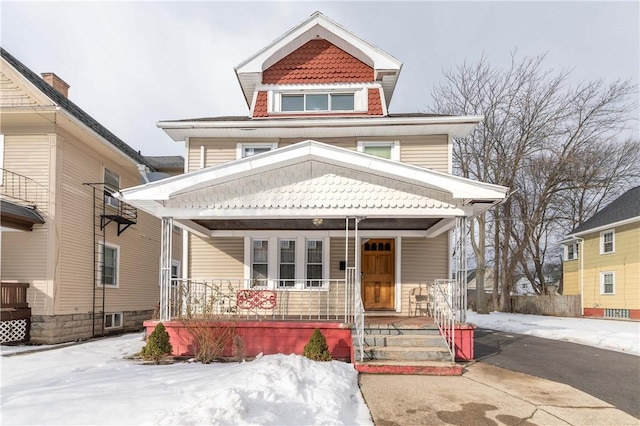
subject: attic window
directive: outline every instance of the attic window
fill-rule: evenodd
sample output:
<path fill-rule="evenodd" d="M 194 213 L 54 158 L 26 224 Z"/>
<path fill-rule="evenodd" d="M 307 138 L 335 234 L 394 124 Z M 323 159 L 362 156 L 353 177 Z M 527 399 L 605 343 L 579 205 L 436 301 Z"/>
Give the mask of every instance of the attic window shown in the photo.
<path fill-rule="evenodd" d="M 342 111 L 354 111 L 356 103 L 356 93 L 294 93 L 290 94 L 280 94 L 280 112 L 309 112 Z"/>

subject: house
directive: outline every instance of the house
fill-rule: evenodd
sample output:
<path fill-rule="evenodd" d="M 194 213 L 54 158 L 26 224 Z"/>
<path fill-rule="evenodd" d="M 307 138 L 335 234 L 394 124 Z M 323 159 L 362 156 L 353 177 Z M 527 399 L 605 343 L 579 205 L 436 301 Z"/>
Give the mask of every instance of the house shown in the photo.
<path fill-rule="evenodd" d="M 3 314 L 2 341 L 27 340 L 30 331 L 31 342 L 58 343 L 140 328 L 145 320 L 150 319 L 159 301 L 160 249 L 160 219 L 115 199 L 111 194 L 121 188 L 182 172 L 181 158 L 145 157 L 118 138 L 69 99 L 67 83 L 53 73 L 38 75 L 2 48 L 0 68 L 0 182 L 1 270 Z M 178 237 L 171 254 L 174 276 L 180 273 L 181 245 Z M 31 310 L 29 315 L 17 319 L 17 308 Z M 11 336 L 17 329 L 21 336 Z"/>
<path fill-rule="evenodd" d="M 361 324 L 363 316 L 408 317 L 411 289 L 451 278 L 451 270 L 464 274 L 466 219 L 490 208 L 505 198 L 507 188 L 452 175 L 452 137 L 466 137 L 483 117 L 388 112 L 403 63 L 317 12 L 237 66 L 235 72 L 250 113 L 246 115 L 161 121 L 157 124 L 175 141 L 186 143 L 186 174 L 119 191 L 118 198 L 163 220 L 165 228 L 174 224 L 184 229 L 184 287 L 190 292 L 180 300 L 190 299 L 193 292 L 217 293 L 234 310 L 246 310 L 262 318 L 334 320 L 341 324 Z M 164 276 L 160 318 L 165 321 L 180 317 L 182 306 L 172 301 L 168 278 Z M 458 305 L 458 319 L 464 321 L 464 305 Z M 262 351 L 279 350 L 271 340 Z M 289 331 L 298 326 L 288 321 L 282 327 Z M 464 289 L 463 280 L 454 289 Z"/>
<path fill-rule="evenodd" d="M 592 317 L 640 319 L 640 185 L 629 190 L 574 229 L 564 240 L 563 287 L 563 295 L 581 295 L 582 315 Z"/>

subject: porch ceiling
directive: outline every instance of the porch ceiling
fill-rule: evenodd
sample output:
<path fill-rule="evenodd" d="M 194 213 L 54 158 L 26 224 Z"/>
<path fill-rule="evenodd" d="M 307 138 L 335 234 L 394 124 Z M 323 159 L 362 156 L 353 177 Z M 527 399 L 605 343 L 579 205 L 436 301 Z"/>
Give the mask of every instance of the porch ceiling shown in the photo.
<path fill-rule="evenodd" d="M 321 224 L 314 225 L 312 220 L 308 219 L 252 219 L 250 220 L 194 220 L 194 222 L 203 227 L 213 231 L 218 230 L 341 230 L 345 229 L 345 219 L 323 219 Z M 443 219 L 433 218 L 372 218 L 361 221 L 357 227 L 361 230 L 427 230 Z M 353 221 L 351 221 L 350 229 L 353 229 Z"/>

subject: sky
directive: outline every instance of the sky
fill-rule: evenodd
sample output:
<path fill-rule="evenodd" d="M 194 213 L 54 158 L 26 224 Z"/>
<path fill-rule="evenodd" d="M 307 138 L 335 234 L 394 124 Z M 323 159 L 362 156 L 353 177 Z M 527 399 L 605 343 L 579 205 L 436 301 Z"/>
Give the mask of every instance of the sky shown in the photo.
<path fill-rule="evenodd" d="M 303 424 L 372 425 L 371 416 L 358 386 L 357 373 L 352 364 L 337 361 L 313 362 L 299 355 L 283 354 L 262 356 L 253 361 L 203 365 L 191 362 L 168 365 L 144 365 L 138 360 L 126 359 L 141 349 L 144 344 L 141 332 L 96 340 L 70 346 L 56 345 L 45 347 L 43 352 L 26 353 L 33 346 L 0 346 L 0 406 L 0 424 L 106 424 L 195 425 L 199 424 L 296 425 Z M 640 325 L 636 322 L 499 313 L 480 315 L 468 312 L 469 321 L 486 328 L 574 342 L 640 356 Z"/>
<path fill-rule="evenodd" d="M 572 70 L 571 85 L 598 79 L 610 81 L 631 79 L 637 86 L 640 72 L 640 2 L 587 2 L 499 1 L 329 2 L 309 1 L 287 2 L 150 2 L 16 2 L 0 0 L 0 44 L 10 53 L 36 73 L 53 72 L 70 85 L 70 99 L 124 141 L 144 155 L 182 155 L 183 143 L 173 141 L 156 126 L 157 121 L 230 115 L 248 115 L 248 110 L 233 68 L 318 10 L 353 33 L 402 61 L 403 66 L 389 112 L 432 112 L 432 88 L 444 82 L 443 71 L 467 61 L 476 62 L 483 54 L 494 66 L 507 66 L 515 49 L 521 57 L 546 54 L 545 67 L 554 70 Z M 631 133 L 639 135 L 637 120 Z"/>

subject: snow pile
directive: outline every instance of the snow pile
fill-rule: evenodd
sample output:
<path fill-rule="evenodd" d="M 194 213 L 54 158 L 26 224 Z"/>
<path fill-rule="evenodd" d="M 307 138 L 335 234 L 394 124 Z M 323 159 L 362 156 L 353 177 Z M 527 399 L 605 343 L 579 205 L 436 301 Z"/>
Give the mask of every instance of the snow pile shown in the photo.
<path fill-rule="evenodd" d="M 640 323 L 631 321 L 578 318 L 572 318 L 493 312 L 488 315 L 481 315 L 468 310 L 467 315 L 467 322 L 474 324 L 479 327 L 557 340 L 567 341 L 605 349 L 628 353 L 640 356 Z"/>
<path fill-rule="evenodd" d="M 268 355 L 249 362 L 216 364 L 180 363 L 169 365 L 146 365 L 124 358 L 139 351 L 144 344 L 139 334 L 103 339 L 53 350 L 0 358 L 2 377 L 0 398 L 2 409 L 0 424 L 151 424 L 155 425 L 238 424 L 251 425 L 372 424 L 370 415 L 357 384 L 357 372 L 352 365 L 336 361 L 320 363 L 311 361 L 299 355 Z"/>

